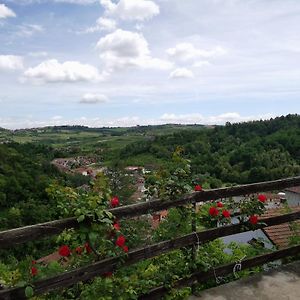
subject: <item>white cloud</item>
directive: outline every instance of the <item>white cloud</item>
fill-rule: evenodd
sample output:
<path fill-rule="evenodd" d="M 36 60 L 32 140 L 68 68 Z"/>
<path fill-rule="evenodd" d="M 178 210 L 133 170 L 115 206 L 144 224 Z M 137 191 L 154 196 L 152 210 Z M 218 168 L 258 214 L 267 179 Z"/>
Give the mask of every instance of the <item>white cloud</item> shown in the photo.
<path fill-rule="evenodd" d="M 121 0 L 116 4 L 109 0 L 100 0 L 100 2 L 106 10 L 106 14 L 114 16 L 120 19 L 125 20 L 134 21 L 132 20 L 142 21 L 150 19 L 155 16 L 159 14 L 160 10 L 158 5 L 154 2 L 149 0 Z"/>
<path fill-rule="evenodd" d="M 195 47 L 192 43 L 178 43 L 174 48 L 170 48 L 166 51 L 169 56 L 180 61 L 184 61 L 184 62 L 193 60 L 201 58 L 208 58 L 226 54 L 226 50 L 222 47 L 218 46 L 209 50 L 199 49 Z"/>
<path fill-rule="evenodd" d="M 23 58 L 19 56 L 11 55 L 0 55 L 0 70 L 14 70 L 23 69 Z"/>
<path fill-rule="evenodd" d="M 102 94 L 97 94 L 87 93 L 83 95 L 80 101 L 80 103 L 89 104 L 91 104 L 104 103 L 109 101 L 108 97 Z"/>
<path fill-rule="evenodd" d="M 242 116 L 238 113 L 234 112 L 224 113 L 224 114 L 208 116 L 204 116 L 198 113 L 177 115 L 168 113 L 163 114 L 161 117 L 152 119 L 146 119 L 139 116 L 126 116 L 118 118 L 109 118 L 97 117 L 93 118 L 84 116 L 76 119 L 67 119 L 59 115 L 47 119 L 43 118 L 42 120 L 34 119 L 32 116 L 27 118 L 0 118 L 0 127 L 12 129 L 23 128 L 32 128 L 58 125 L 82 125 L 92 127 L 126 127 L 140 125 L 156 125 L 169 123 L 178 124 L 191 124 L 214 125 L 224 125 L 227 121 L 232 123 L 256 120 L 266 120 L 277 116 L 274 114 L 254 115 Z"/>
<path fill-rule="evenodd" d="M 95 26 L 89 28 L 84 32 L 89 33 L 91 33 L 99 31 L 114 31 L 116 28 L 117 24 L 115 20 L 109 18 L 105 18 L 101 17 L 97 19 L 96 24 Z"/>
<path fill-rule="evenodd" d="M 68 61 L 61 63 L 54 59 L 46 60 L 35 67 L 27 69 L 24 73 L 25 78 L 32 79 L 38 83 L 53 82 L 67 82 L 90 81 L 101 81 L 105 79 L 105 74 L 99 74 L 98 69 L 88 64 L 83 64 L 77 61 Z"/>
<path fill-rule="evenodd" d="M 99 0 L 8 0 L 8 1 L 19 4 L 25 5 L 47 3 L 47 2 L 64 3 L 74 4 L 83 5 L 87 5 L 99 2 Z"/>
<path fill-rule="evenodd" d="M 19 26 L 19 32 L 18 30 L 17 35 L 25 37 L 29 37 L 37 33 L 40 33 L 44 31 L 44 30 L 43 26 L 36 24 L 23 24 Z"/>
<path fill-rule="evenodd" d="M 36 52 L 29 52 L 28 55 L 32 57 L 44 57 L 48 56 L 48 53 L 44 51 L 40 51 Z"/>
<path fill-rule="evenodd" d="M 136 67 L 146 68 L 161 69 L 168 69 L 172 67 L 172 63 L 157 58 L 153 58 L 150 54 L 150 51 L 148 47 L 148 43 L 142 34 L 134 32 L 119 29 L 114 32 L 107 35 L 99 40 L 96 47 L 100 52 L 100 57 L 108 69 L 111 70 L 135 66 Z"/>
<path fill-rule="evenodd" d="M 53 120 L 61 120 L 64 118 L 62 116 L 58 115 L 57 116 L 53 116 L 52 119 Z"/>
<path fill-rule="evenodd" d="M 196 61 L 192 66 L 196 68 L 202 68 L 200 67 L 210 66 L 211 64 L 210 62 L 206 61 Z"/>
<path fill-rule="evenodd" d="M 236 112 L 229 112 L 218 115 L 212 116 L 204 116 L 200 113 L 184 114 L 179 114 L 179 115 L 167 113 L 163 114 L 160 118 L 160 121 L 167 123 L 190 124 L 194 124 L 215 125 L 221 125 L 227 122 L 235 123 L 248 121 L 255 120 L 261 120 L 261 119 L 265 120 L 275 116 L 272 114 L 268 114 L 252 116 L 242 116 Z"/>
<path fill-rule="evenodd" d="M 53 2 L 64 3 L 77 4 L 81 5 L 85 5 L 92 4 L 97 2 L 97 0 L 56 0 Z"/>
<path fill-rule="evenodd" d="M 194 76 L 193 72 L 190 70 L 186 68 L 179 68 L 175 69 L 175 70 L 171 72 L 169 77 L 173 79 L 188 78 L 193 78 Z"/>
<path fill-rule="evenodd" d="M 0 19 L 4 19 L 10 17 L 16 17 L 16 14 L 9 8 L 4 4 L 0 4 Z"/>

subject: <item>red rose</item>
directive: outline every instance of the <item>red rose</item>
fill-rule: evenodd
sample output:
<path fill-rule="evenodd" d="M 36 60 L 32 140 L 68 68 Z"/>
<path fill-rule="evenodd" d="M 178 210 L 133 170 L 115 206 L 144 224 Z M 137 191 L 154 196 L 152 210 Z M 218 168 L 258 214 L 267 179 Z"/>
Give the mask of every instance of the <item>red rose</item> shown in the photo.
<path fill-rule="evenodd" d="M 114 223 L 113 226 L 116 231 L 120 231 L 120 225 L 117 221 L 117 223 Z"/>
<path fill-rule="evenodd" d="M 257 224 L 258 222 L 258 217 L 255 215 L 253 215 L 249 217 L 249 222 L 253 225 Z"/>
<path fill-rule="evenodd" d="M 129 247 L 124 245 L 122 248 L 125 253 L 129 253 L 128 252 L 129 249 L 127 248 Z"/>
<path fill-rule="evenodd" d="M 71 252 L 70 248 L 66 245 L 64 245 L 60 247 L 59 250 L 59 254 L 62 256 L 66 257 L 70 256 Z"/>
<path fill-rule="evenodd" d="M 82 247 L 79 246 L 75 248 L 75 252 L 79 255 L 81 255 L 82 251 L 83 251 Z"/>
<path fill-rule="evenodd" d="M 215 207 L 210 207 L 209 211 L 209 215 L 213 216 L 214 217 L 218 215 L 219 213 L 218 209 Z"/>
<path fill-rule="evenodd" d="M 126 241 L 125 237 L 121 235 L 121 236 L 118 237 L 116 241 L 116 245 L 120 247 L 123 247 Z"/>
<path fill-rule="evenodd" d="M 194 190 L 197 191 L 202 191 L 202 186 L 200 185 L 195 185 Z"/>
<path fill-rule="evenodd" d="M 105 277 L 112 277 L 113 273 L 111 272 L 107 272 L 102 275 Z"/>
<path fill-rule="evenodd" d="M 226 218 L 230 218 L 230 212 L 228 210 L 224 210 L 222 213 L 222 215 Z"/>
<path fill-rule="evenodd" d="M 262 194 L 259 194 L 258 196 L 258 200 L 263 203 L 267 200 L 267 199 L 266 195 Z"/>
<path fill-rule="evenodd" d="M 32 276 L 36 276 L 38 273 L 38 271 L 36 267 L 31 267 L 31 274 Z"/>
<path fill-rule="evenodd" d="M 118 196 L 117 198 L 116 196 L 112 198 L 110 202 L 110 203 L 113 208 L 118 206 L 119 205 L 119 201 Z"/>
<path fill-rule="evenodd" d="M 90 247 L 89 243 L 85 243 L 84 248 L 85 246 L 85 249 L 88 254 L 92 252 L 92 248 Z"/>
<path fill-rule="evenodd" d="M 224 206 L 222 202 L 217 202 L 217 207 L 222 208 Z"/>

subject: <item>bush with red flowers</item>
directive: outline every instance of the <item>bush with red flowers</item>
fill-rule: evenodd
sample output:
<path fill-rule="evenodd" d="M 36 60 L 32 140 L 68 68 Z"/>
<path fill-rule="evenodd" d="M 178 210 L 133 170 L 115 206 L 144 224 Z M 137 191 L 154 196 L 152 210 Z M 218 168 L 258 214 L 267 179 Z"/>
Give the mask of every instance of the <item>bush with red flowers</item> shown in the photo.
<path fill-rule="evenodd" d="M 116 231 L 120 231 L 121 229 L 120 224 L 117 222 L 116 221 L 113 225 L 113 226 Z"/>
<path fill-rule="evenodd" d="M 120 202 L 119 203 L 119 198 L 115 196 L 111 199 L 110 204 L 112 205 L 110 206 L 114 208 L 118 206 L 119 206 Z"/>
<path fill-rule="evenodd" d="M 126 241 L 126 238 L 122 235 L 118 236 L 118 237 L 115 243 L 117 243 L 115 244 L 119 247 L 125 246 L 124 245 Z"/>
<path fill-rule="evenodd" d="M 85 243 L 84 247 L 87 254 L 88 254 L 92 253 L 92 249 L 89 243 Z"/>
<path fill-rule="evenodd" d="M 75 253 L 79 255 L 81 255 L 83 251 L 83 248 L 79 246 L 75 248 Z"/>
<path fill-rule="evenodd" d="M 222 213 L 222 215 L 226 218 L 230 218 L 230 212 L 227 210 L 223 210 Z"/>
<path fill-rule="evenodd" d="M 254 215 L 252 215 L 249 217 L 249 221 L 252 225 L 256 225 L 258 222 L 258 216 Z"/>
<path fill-rule="evenodd" d="M 198 184 L 196 186 L 195 184 L 194 191 L 202 191 L 202 186 Z"/>
<path fill-rule="evenodd" d="M 122 248 L 125 253 L 128 253 L 129 249 L 128 250 L 128 246 L 124 245 Z"/>
<path fill-rule="evenodd" d="M 259 194 L 258 196 L 258 200 L 263 203 L 266 202 L 267 198 L 266 195 L 262 194 Z"/>
<path fill-rule="evenodd" d="M 217 217 L 219 213 L 219 210 L 215 207 L 213 206 L 209 208 L 209 215 L 213 217 Z"/>
<path fill-rule="evenodd" d="M 61 256 L 66 257 L 70 256 L 71 252 L 70 248 L 68 248 L 70 247 L 66 245 L 62 245 L 59 249 L 59 251 L 58 251 Z"/>
<path fill-rule="evenodd" d="M 35 267 L 31 267 L 31 274 L 32 276 L 36 276 L 38 273 L 38 269 Z"/>

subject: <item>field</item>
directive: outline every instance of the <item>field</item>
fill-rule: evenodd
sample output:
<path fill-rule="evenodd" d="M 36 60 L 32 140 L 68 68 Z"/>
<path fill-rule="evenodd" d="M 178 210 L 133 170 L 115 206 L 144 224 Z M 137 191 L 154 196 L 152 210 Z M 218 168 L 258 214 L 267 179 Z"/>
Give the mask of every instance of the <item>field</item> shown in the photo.
<path fill-rule="evenodd" d="M 151 126 L 141 126 L 126 128 L 91 128 L 80 126 L 69 126 L 51 127 L 32 129 L 17 130 L 13 131 L 5 130 L 0 130 L 0 142 L 13 141 L 19 143 L 35 143 L 49 145 L 57 149 L 69 147 L 70 148 L 80 148 L 81 151 L 87 153 L 102 148 L 109 149 L 113 151 L 122 148 L 128 144 L 150 139 L 154 136 L 169 134 L 183 130 L 198 130 L 204 128 L 204 126 L 198 125 L 171 125 Z"/>

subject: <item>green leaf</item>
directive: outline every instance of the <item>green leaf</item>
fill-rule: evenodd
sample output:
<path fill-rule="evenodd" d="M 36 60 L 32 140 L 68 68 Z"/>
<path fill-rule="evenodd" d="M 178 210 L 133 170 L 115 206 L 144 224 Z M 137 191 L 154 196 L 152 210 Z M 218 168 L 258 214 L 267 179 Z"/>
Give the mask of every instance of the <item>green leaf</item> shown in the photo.
<path fill-rule="evenodd" d="M 27 286 L 25 289 L 25 294 L 27 298 L 29 298 L 33 296 L 34 295 L 34 291 L 32 287 L 31 286 Z"/>
<path fill-rule="evenodd" d="M 89 233 L 89 238 L 91 242 L 91 243 L 95 243 L 97 239 L 97 237 L 98 237 L 96 233 L 92 232 Z"/>
<path fill-rule="evenodd" d="M 85 218 L 85 215 L 80 215 L 77 219 L 78 222 L 82 222 Z"/>

